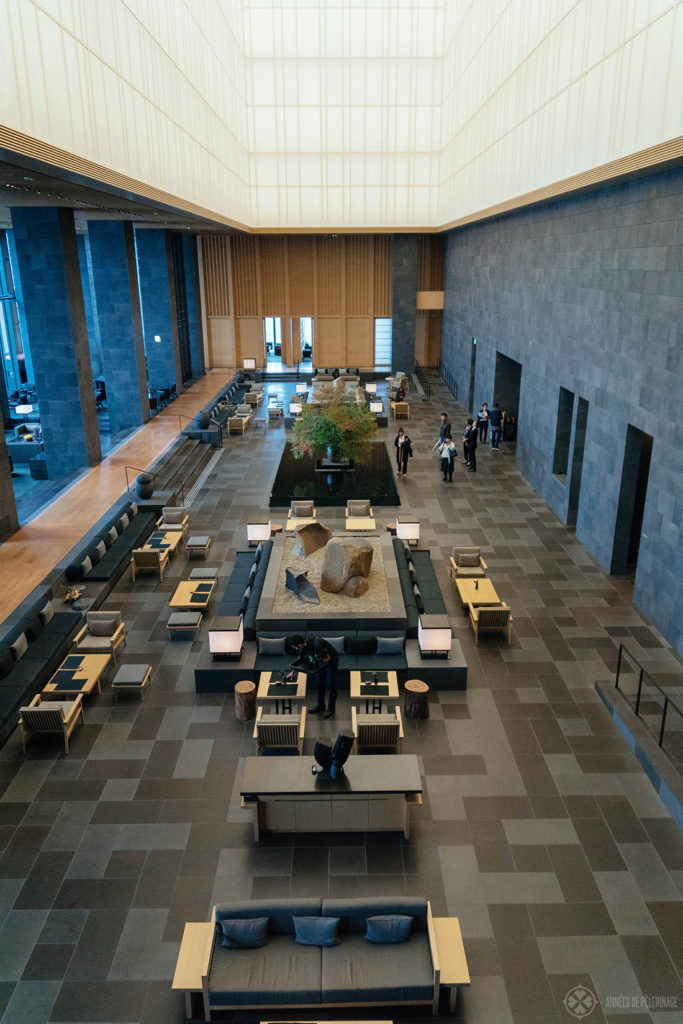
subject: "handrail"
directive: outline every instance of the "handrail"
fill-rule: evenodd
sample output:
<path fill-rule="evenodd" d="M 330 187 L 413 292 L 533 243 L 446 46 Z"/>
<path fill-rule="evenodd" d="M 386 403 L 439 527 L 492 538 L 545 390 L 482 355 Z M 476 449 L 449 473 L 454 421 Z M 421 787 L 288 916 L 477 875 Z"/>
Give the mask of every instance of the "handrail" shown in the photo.
<path fill-rule="evenodd" d="M 424 372 L 424 368 L 417 362 L 415 362 L 415 374 L 422 388 L 427 400 L 431 400 L 431 383 L 428 381 Z"/>
<path fill-rule="evenodd" d="M 137 473 L 150 475 L 153 479 L 154 484 L 156 489 L 156 482 L 157 474 L 148 469 L 142 469 L 138 467 L 125 465 L 124 469 L 126 477 L 126 489 L 130 491 L 131 487 L 128 476 L 128 470 L 134 471 Z"/>
<path fill-rule="evenodd" d="M 439 365 L 439 372 L 446 385 L 453 395 L 456 401 L 458 400 L 458 393 L 457 382 L 454 376 L 446 367 L 442 359 Z"/>
<path fill-rule="evenodd" d="M 640 717 L 640 709 L 643 683 L 647 676 L 647 683 L 656 689 L 664 699 L 658 738 L 658 745 L 662 748 L 667 714 L 670 705 L 683 719 L 683 712 L 676 703 L 655 681 L 623 643 L 620 643 L 619 648 L 615 682 L 615 687 L 619 690 L 619 682 L 622 665 L 623 653 L 627 656 L 639 670 L 637 691 L 634 710 L 637 717 Z M 629 699 L 627 694 L 620 690 L 625 698 Z"/>

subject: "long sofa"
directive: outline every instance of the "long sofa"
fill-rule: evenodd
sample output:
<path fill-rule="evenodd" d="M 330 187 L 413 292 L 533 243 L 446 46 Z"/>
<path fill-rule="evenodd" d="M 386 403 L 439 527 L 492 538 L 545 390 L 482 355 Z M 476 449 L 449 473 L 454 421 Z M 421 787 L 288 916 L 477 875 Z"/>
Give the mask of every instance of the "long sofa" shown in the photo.
<path fill-rule="evenodd" d="M 20 708 L 45 686 L 66 655 L 84 619 L 84 611 L 64 604 L 65 588 L 71 584 L 84 586 L 88 605 L 96 609 L 109 593 L 130 562 L 132 549 L 142 544 L 154 529 L 157 512 L 141 508 L 127 495 L 115 504 L 53 570 L 42 584 L 29 595 L 0 626 L 0 744 L 4 741 L 17 724 Z"/>
<path fill-rule="evenodd" d="M 394 537 L 393 544 L 405 607 L 407 620 L 406 635 L 411 638 L 417 637 L 419 614 L 446 614 L 446 608 L 431 560 L 430 551 L 423 549 L 411 548 L 400 539 Z"/>
<path fill-rule="evenodd" d="M 227 425 L 229 417 L 233 414 L 235 407 L 244 400 L 244 388 L 237 378 L 233 378 L 223 390 L 200 410 L 193 418 L 193 422 L 183 429 L 182 433 L 184 437 L 215 445 L 221 440 L 217 426 L 222 431 Z"/>
<path fill-rule="evenodd" d="M 440 974 L 435 932 L 429 901 L 419 896 L 349 899 L 292 899 L 256 900 L 216 905 L 212 914 L 216 934 L 201 972 L 205 1020 L 210 1021 L 212 1013 L 240 1008 L 327 1007 L 355 1005 L 430 1005 L 434 1014 L 438 1013 Z M 230 937 L 226 941 L 239 945 L 243 926 L 234 923 L 267 919 L 265 942 L 257 948 L 225 948 L 224 927 Z M 373 918 L 374 935 L 386 940 L 393 927 L 385 918 L 398 916 L 411 918 L 408 935 L 401 941 L 367 941 L 368 918 Z M 335 926 L 327 923 L 332 917 L 339 920 L 333 945 L 302 945 L 301 938 L 317 940 L 318 924 L 301 923 L 301 918 L 328 919 L 322 927 L 333 932 Z M 244 927 L 248 935 L 256 925 Z"/>
<path fill-rule="evenodd" d="M 217 616 L 243 616 L 244 638 L 253 641 L 256 635 L 255 626 L 257 610 L 273 545 L 272 540 L 260 541 L 255 549 L 237 552 L 235 562 L 226 587 L 216 611 Z"/>

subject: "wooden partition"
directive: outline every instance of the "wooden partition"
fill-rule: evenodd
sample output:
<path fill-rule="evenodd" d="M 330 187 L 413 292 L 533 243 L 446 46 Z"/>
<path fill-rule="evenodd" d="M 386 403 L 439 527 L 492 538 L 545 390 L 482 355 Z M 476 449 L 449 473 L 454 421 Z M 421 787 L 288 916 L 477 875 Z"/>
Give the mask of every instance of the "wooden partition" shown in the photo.
<path fill-rule="evenodd" d="M 391 316 L 390 236 L 374 235 L 225 235 L 201 236 L 204 299 L 210 366 L 239 366 L 245 357 L 255 357 L 258 365 L 265 363 L 263 318 L 280 317 L 282 321 L 282 361 L 292 366 L 300 354 L 299 317 L 313 317 L 315 365 L 351 365 L 369 368 L 374 365 L 374 318 Z"/>

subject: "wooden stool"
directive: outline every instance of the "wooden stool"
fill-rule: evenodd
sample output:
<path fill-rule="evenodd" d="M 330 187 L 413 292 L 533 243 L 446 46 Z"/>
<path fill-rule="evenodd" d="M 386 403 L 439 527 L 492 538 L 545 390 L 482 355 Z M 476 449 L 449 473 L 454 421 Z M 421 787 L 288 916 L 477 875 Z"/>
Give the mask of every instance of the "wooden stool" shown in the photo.
<path fill-rule="evenodd" d="M 255 717 L 256 703 L 256 688 L 255 683 L 249 680 L 243 680 L 236 683 L 234 688 L 235 700 L 235 718 L 241 721 L 247 721 L 251 720 Z"/>
<path fill-rule="evenodd" d="M 427 719 L 429 716 L 429 711 L 428 698 L 429 688 L 427 684 L 420 680 L 413 679 L 406 681 L 404 689 L 404 717 L 411 719 Z"/>

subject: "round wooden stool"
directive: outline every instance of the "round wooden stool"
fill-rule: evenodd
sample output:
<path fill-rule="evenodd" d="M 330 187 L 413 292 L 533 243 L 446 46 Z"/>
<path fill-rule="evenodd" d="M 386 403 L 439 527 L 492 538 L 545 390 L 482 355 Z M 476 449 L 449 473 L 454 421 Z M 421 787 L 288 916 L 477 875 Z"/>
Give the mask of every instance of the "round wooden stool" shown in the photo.
<path fill-rule="evenodd" d="M 234 688 L 235 702 L 235 718 L 242 721 L 247 721 L 251 720 L 255 717 L 256 707 L 256 688 L 255 683 L 249 680 L 243 680 L 236 683 Z"/>
<path fill-rule="evenodd" d="M 406 680 L 404 688 L 404 717 L 411 719 L 427 719 L 429 715 L 428 695 L 429 691 L 428 685 L 419 679 Z"/>

